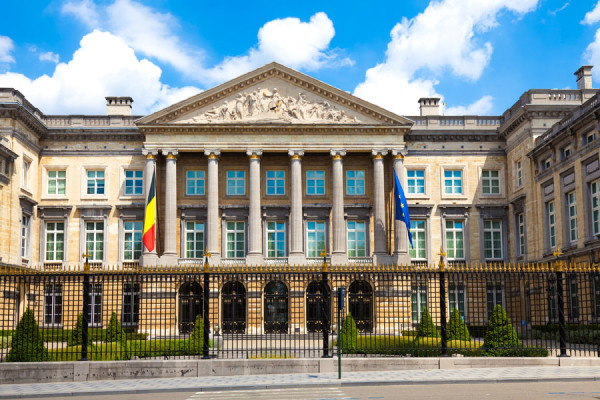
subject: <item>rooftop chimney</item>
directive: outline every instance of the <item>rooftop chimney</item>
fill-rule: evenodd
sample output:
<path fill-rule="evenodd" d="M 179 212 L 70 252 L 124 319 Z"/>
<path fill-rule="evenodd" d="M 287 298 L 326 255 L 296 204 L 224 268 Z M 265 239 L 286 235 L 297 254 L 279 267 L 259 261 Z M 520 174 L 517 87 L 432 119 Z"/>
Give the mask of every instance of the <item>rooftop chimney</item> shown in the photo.
<path fill-rule="evenodd" d="M 592 65 L 585 65 L 580 68 L 574 73 L 577 77 L 577 87 L 579 90 L 584 89 L 592 89 L 592 75 L 591 71 L 593 67 Z"/>
<path fill-rule="evenodd" d="M 436 98 L 420 98 L 418 101 L 420 105 L 420 115 L 423 116 L 436 115 L 440 115 L 439 106 L 440 98 L 434 97 Z"/>
<path fill-rule="evenodd" d="M 106 97 L 107 103 L 107 115 L 113 115 L 130 116 L 132 107 L 133 99 L 130 97 Z"/>

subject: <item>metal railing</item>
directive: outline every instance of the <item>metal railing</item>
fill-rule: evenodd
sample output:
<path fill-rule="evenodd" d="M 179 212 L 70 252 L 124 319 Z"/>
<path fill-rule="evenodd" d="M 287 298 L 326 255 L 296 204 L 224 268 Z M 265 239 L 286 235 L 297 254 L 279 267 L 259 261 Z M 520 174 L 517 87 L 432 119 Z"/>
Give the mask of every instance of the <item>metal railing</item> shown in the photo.
<path fill-rule="evenodd" d="M 346 356 L 436 356 L 450 354 L 469 356 L 598 356 L 600 341 L 600 270 L 597 265 L 564 265 L 558 262 L 538 264 L 473 264 L 397 266 L 321 265 L 293 266 L 270 265 L 251 267 L 245 265 L 215 266 L 184 264 L 173 267 L 106 268 L 97 272 L 83 271 L 77 266 L 56 271 L 0 269 L 0 361 L 31 360 L 91 360 L 189 358 L 296 358 L 329 356 L 338 345 Z M 343 302 L 342 321 L 334 316 Z"/>

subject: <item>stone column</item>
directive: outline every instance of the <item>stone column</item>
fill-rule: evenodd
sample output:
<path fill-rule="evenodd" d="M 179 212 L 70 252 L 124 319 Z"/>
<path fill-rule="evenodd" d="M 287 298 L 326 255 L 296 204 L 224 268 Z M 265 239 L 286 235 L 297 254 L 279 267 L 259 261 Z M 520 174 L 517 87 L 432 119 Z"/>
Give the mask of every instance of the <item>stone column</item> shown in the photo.
<path fill-rule="evenodd" d="M 291 207 L 289 220 L 290 226 L 290 249 L 288 263 L 292 265 L 304 264 L 306 261 L 303 245 L 303 219 L 302 200 L 303 196 L 302 181 L 302 170 L 301 159 L 304 154 L 303 150 L 289 150 L 288 154 L 291 156 Z"/>
<path fill-rule="evenodd" d="M 407 228 L 406 224 L 402 221 L 394 220 L 394 245 L 393 262 L 397 264 L 404 265 L 410 264 L 409 247 Z M 393 171 L 395 172 L 399 179 L 404 190 L 406 188 L 405 183 L 405 169 L 403 163 L 404 158 L 407 153 L 406 148 L 396 149 L 391 151 L 394 158 L 393 167 Z M 395 217 L 395 200 L 393 214 Z"/>
<path fill-rule="evenodd" d="M 151 150 L 143 149 L 142 152 L 146 157 L 146 161 L 144 171 L 144 206 L 146 206 L 147 199 L 152 181 L 153 174 L 156 169 L 156 155 L 159 153 L 155 150 Z M 146 266 L 151 265 L 157 265 L 158 261 L 158 258 L 156 246 L 156 238 L 154 249 L 150 252 L 143 244 L 143 253 L 140 261 L 142 265 Z M 155 231 L 158 231 L 158 223 L 156 223 Z M 157 211 L 155 208 L 155 216 Z"/>
<path fill-rule="evenodd" d="M 392 260 L 387 251 L 386 219 L 385 202 L 384 157 L 388 153 L 387 150 L 372 150 L 373 161 L 374 165 L 374 175 L 373 179 L 374 193 L 374 242 L 373 261 L 376 265 L 381 264 L 389 264 Z"/>
<path fill-rule="evenodd" d="M 331 258 L 331 263 L 334 265 L 346 264 L 348 261 L 346 245 L 347 245 L 346 234 L 346 228 L 344 218 L 344 190 L 343 167 L 343 162 L 342 158 L 347 153 L 343 150 L 331 150 L 332 162 L 333 189 L 332 192 L 332 228 L 333 234 Z"/>
<path fill-rule="evenodd" d="M 248 251 L 246 261 L 247 265 L 257 265 L 262 264 L 264 260 L 262 250 L 262 234 L 261 211 L 261 177 L 260 158 L 262 154 L 262 150 L 246 150 L 250 160 L 249 171 L 249 206 L 248 229 Z"/>
<path fill-rule="evenodd" d="M 207 239 L 206 252 L 210 253 L 209 262 L 212 266 L 220 263 L 219 236 L 219 195 L 218 191 L 219 187 L 218 176 L 218 159 L 221 151 L 214 149 L 209 150 L 205 150 L 205 154 L 208 158 L 207 189 L 207 212 L 206 231 Z"/>
<path fill-rule="evenodd" d="M 163 154 L 166 158 L 165 194 L 165 208 L 164 251 L 160 258 L 161 265 L 168 265 L 173 266 L 178 264 L 178 256 L 176 246 L 176 236 L 177 226 L 176 222 L 177 200 L 177 178 L 176 165 L 178 152 L 175 150 L 163 150 Z"/>

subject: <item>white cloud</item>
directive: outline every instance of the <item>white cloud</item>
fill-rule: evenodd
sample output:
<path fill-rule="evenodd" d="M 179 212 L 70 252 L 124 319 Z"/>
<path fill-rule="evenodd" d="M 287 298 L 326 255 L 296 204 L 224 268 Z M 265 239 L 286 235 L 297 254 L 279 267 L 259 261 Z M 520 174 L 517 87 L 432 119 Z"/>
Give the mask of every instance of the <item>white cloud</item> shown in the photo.
<path fill-rule="evenodd" d="M 583 24 L 591 25 L 600 21 L 600 0 L 596 5 L 593 10 L 589 11 L 585 16 L 583 21 L 580 22 Z"/>
<path fill-rule="evenodd" d="M 105 96 L 131 96 L 134 100 L 134 113 L 143 114 L 188 97 L 200 91 L 194 87 L 172 88 L 160 82 L 161 69 L 146 59 L 139 60 L 132 49 L 120 38 L 108 32 L 95 31 L 82 38 L 79 48 L 68 63 L 59 63 L 51 76 L 45 75 L 32 79 L 22 74 L 9 72 L 0 75 L 0 87 L 13 87 L 23 92 L 28 99 L 45 113 L 50 114 L 55 113 L 66 114 L 70 113 L 105 114 Z"/>
<path fill-rule="evenodd" d="M 488 113 L 492 110 L 493 106 L 493 96 L 487 95 L 481 98 L 473 103 L 467 106 L 460 106 L 448 107 L 445 111 L 445 115 L 484 115 Z"/>
<path fill-rule="evenodd" d="M 96 4 L 91 0 L 73 0 L 71 1 L 66 1 L 63 5 L 61 9 L 63 13 L 72 15 L 74 16 L 90 28 L 93 29 L 99 26 L 100 22 L 100 16 L 99 16 Z"/>
<path fill-rule="evenodd" d="M 11 54 L 12 50 L 14 49 L 14 45 L 12 40 L 8 37 L 4 36 L 0 36 L 0 63 L 11 63 L 15 61 Z"/>
<path fill-rule="evenodd" d="M 434 86 L 438 83 L 435 77 L 446 71 L 457 77 L 475 81 L 479 78 L 489 63 L 493 50 L 491 42 L 479 43 L 478 37 L 496 26 L 498 14 L 505 10 L 515 13 L 521 14 L 534 10 L 539 0 L 443 0 L 432 1 L 422 13 L 409 20 L 405 18 L 392 29 L 385 61 L 368 70 L 365 81 L 356 87 L 355 94 L 395 112 L 414 115 L 418 113 L 418 98 L 438 96 Z"/>
<path fill-rule="evenodd" d="M 594 41 L 589 44 L 586 49 L 583 56 L 586 63 L 590 65 L 600 66 L 600 29 L 597 29 L 595 36 Z M 600 79 L 600 68 L 596 68 L 592 69 L 593 79 Z"/>
<path fill-rule="evenodd" d="M 39 54 L 39 60 L 42 61 L 47 61 L 52 62 L 56 64 L 58 63 L 60 59 L 59 55 L 50 51 L 48 52 L 43 52 Z"/>

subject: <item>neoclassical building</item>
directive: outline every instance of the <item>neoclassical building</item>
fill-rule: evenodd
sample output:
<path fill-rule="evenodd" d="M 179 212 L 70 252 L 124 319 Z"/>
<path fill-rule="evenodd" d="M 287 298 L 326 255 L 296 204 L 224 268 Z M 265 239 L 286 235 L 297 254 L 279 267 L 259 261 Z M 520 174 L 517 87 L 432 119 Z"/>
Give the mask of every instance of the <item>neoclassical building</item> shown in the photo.
<path fill-rule="evenodd" d="M 107 115 L 46 115 L 15 89 L 0 89 L 0 264 L 23 267 L 82 264 L 82 254 L 87 251 L 91 263 L 99 268 L 116 265 L 178 265 L 202 262 L 206 252 L 212 265 L 307 264 L 320 262 L 324 251 L 333 265 L 433 263 L 442 247 L 451 262 L 504 262 L 548 260 L 557 248 L 573 261 L 596 260 L 595 250 L 600 244 L 600 173 L 598 157 L 598 96 L 591 84 L 591 65 L 577 70 L 577 90 L 532 89 L 522 94 L 512 107 L 499 116 L 441 116 L 439 98 L 420 98 L 420 116 L 399 116 L 280 64 L 272 63 L 148 116 L 131 116 L 131 97 L 107 97 Z M 155 250 L 147 253 L 141 245 L 145 200 L 152 174 L 156 171 L 158 229 Z M 394 220 L 393 171 L 400 177 L 410 206 L 414 247 L 409 247 L 405 224 Z"/>

